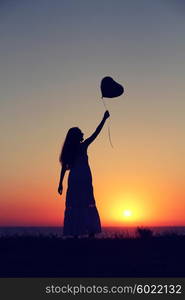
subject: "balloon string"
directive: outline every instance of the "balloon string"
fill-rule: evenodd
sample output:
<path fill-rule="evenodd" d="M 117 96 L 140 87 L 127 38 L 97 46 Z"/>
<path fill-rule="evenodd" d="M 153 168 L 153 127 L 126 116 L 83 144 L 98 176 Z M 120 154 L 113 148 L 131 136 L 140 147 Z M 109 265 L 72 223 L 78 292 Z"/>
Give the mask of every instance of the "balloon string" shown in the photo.
<path fill-rule="evenodd" d="M 110 144 L 112 148 L 114 148 L 112 142 L 111 138 L 110 125 L 110 116 L 109 118 L 109 123 L 107 124 L 108 130 L 108 135 Z M 108 110 L 103 98 L 104 97 L 102 97 L 104 108 L 105 106 L 105 110 Z"/>
<path fill-rule="evenodd" d="M 112 148 L 114 148 L 112 143 L 111 138 L 110 127 L 108 123 L 108 131 L 109 141 Z M 109 121 L 110 123 L 110 120 Z"/>
<path fill-rule="evenodd" d="M 105 110 L 108 110 L 103 98 L 104 97 L 102 97 L 104 108 L 105 106 Z"/>

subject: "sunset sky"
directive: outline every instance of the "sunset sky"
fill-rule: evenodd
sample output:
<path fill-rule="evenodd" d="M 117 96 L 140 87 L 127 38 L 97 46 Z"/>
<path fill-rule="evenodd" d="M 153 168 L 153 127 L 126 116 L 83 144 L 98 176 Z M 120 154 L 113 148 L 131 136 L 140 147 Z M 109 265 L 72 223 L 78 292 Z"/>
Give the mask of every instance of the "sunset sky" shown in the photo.
<path fill-rule="evenodd" d="M 77 126 L 82 129 L 86 138 L 92 133 L 100 122 L 104 112 L 99 85 L 103 76 L 111 76 L 125 87 L 125 94 L 118 98 L 105 100 L 111 115 L 110 126 L 113 148 L 109 144 L 107 125 L 104 127 L 99 137 L 89 148 L 88 154 L 92 172 L 95 197 L 102 224 L 106 226 L 138 226 L 185 225 L 185 140 L 184 136 L 185 122 L 185 3 L 180 0 L 77 0 L 42 0 L 34 1 L 22 0 L 14 1 L 0 1 L 0 117 L 1 121 L 0 216 L 0 226 L 62 226 L 67 184 L 67 176 L 64 181 L 64 193 L 60 197 L 57 192 L 60 170 L 59 153 L 67 131 L 70 127 Z"/>

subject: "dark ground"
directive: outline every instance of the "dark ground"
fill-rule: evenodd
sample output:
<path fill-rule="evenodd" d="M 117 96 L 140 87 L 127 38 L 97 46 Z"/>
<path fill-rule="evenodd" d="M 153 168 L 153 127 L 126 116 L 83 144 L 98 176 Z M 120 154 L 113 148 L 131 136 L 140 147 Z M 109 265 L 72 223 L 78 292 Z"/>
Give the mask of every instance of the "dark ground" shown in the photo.
<path fill-rule="evenodd" d="M 98 239 L 90 240 L 86 238 L 76 240 L 59 238 L 55 236 L 49 237 L 16 236 L 12 237 L 0 237 L 0 277 L 185 277 L 185 236 L 168 236 L 145 238 L 116 238 Z"/>

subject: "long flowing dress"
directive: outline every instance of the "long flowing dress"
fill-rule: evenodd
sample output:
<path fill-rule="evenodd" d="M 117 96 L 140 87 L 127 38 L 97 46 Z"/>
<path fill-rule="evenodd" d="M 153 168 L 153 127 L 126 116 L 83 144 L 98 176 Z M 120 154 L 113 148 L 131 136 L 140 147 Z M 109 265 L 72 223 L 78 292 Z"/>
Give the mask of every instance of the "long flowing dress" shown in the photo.
<path fill-rule="evenodd" d="M 80 146 L 79 151 L 74 163 L 70 170 L 68 178 L 68 186 L 66 196 L 66 204 L 64 216 L 64 222 L 63 235 L 81 235 L 101 232 L 101 225 L 99 215 L 97 210 L 93 191 L 92 178 L 90 167 L 88 162 L 87 147 L 84 141 Z"/>

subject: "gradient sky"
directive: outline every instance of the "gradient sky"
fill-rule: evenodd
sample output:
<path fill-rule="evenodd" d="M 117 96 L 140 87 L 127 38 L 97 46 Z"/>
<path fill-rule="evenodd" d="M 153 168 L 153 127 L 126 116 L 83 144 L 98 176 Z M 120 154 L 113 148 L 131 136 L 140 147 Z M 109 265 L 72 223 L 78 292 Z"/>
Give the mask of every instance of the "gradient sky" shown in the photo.
<path fill-rule="evenodd" d="M 95 196 L 97 205 L 103 225 L 157 225 L 185 225 L 185 141 L 184 136 L 185 120 L 184 116 L 185 106 L 184 88 L 185 84 L 185 6 L 182 0 L 92 0 L 41 0 L 35 1 L 21 0 L 15 1 L 0 1 L 0 109 L 1 119 L 0 222 L 0 226 L 27 225 L 57 226 L 62 224 L 66 190 L 67 176 L 64 182 L 64 193 L 61 198 L 57 193 L 60 168 L 58 160 L 60 149 L 68 129 L 73 126 L 79 126 L 87 137 L 91 134 L 101 120 L 104 110 L 100 97 L 99 83 L 103 77 L 109 75 L 125 86 L 125 94 L 119 98 L 105 100 L 111 115 L 110 127 L 114 149 L 110 147 L 106 125 L 97 139 L 89 148 L 89 159 L 92 171 Z M 124 216 L 124 209 L 132 212 L 131 217 Z"/>

